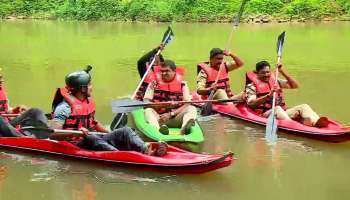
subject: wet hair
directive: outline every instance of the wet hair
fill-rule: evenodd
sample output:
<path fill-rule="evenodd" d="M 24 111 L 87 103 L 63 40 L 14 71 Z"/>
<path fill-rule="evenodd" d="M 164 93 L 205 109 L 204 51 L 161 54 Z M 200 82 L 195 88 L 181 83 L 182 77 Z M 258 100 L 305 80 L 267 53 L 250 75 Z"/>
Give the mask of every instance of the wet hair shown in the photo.
<path fill-rule="evenodd" d="M 170 67 L 172 71 L 176 71 L 176 65 L 174 61 L 170 60 L 164 60 L 163 65 L 162 63 L 162 67 Z"/>
<path fill-rule="evenodd" d="M 220 54 L 224 54 L 224 51 L 222 49 L 218 48 L 213 48 L 212 50 L 211 48 L 210 54 L 210 58 L 216 57 L 215 56 Z"/>
<path fill-rule="evenodd" d="M 269 62 L 268 62 L 264 60 L 259 62 L 256 64 L 256 72 L 258 72 L 266 67 L 270 67 L 270 66 Z"/>

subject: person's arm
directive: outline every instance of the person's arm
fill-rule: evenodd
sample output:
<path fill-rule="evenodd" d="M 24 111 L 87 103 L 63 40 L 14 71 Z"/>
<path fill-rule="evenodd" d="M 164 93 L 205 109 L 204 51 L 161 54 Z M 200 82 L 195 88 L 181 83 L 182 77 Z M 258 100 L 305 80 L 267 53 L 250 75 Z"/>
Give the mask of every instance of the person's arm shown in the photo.
<path fill-rule="evenodd" d="M 197 76 L 197 93 L 201 95 L 209 95 L 212 90 L 216 88 L 214 87 L 216 86 L 206 87 L 207 78 L 207 74 L 203 71 L 205 70 L 200 70 L 200 71 Z"/>
<path fill-rule="evenodd" d="M 257 95 L 256 88 L 253 84 L 248 84 L 246 87 L 245 91 L 247 98 L 247 105 L 252 108 L 255 108 L 264 103 L 271 98 L 272 92 L 264 96 L 257 98 L 256 93 Z"/>
<path fill-rule="evenodd" d="M 183 100 L 186 101 L 190 101 L 192 100 L 192 96 L 191 96 L 189 88 L 186 82 L 182 82 L 184 83 L 183 88 Z M 181 112 L 188 106 L 191 104 L 185 104 L 183 105 L 177 109 L 175 111 L 173 114 L 175 116 L 176 116 Z"/>
<path fill-rule="evenodd" d="M 156 48 L 152 50 L 144 55 L 138 60 L 137 65 L 138 70 L 140 77 L 141 79 L 145 73 L 147 69 L 147 64 L 151 58 L 152 57 L 155 55 L 158 49 L 159 48 Z"/>
<path fill-rule="evenodd" d="M 192 96 L 191 96 L 189 88 L 187 82 L 184 81 L 183 84 L 184 84 L 183 87 L 183 100 L 186 101 L 190 101 L 192 100 Z"/>
<path fill-rule="evenodd" d="M 23 105 L 19 105 L 15 107 L 14 108 L 9 106 L 8 111 L 7 113 L 12 114 L 20 114 L 28 110 L 29 109 L 25 106 Z"/>
<path fill-rule="evenodd" d="M 144 101 L 145 102 L 149 103 L 153 101 L 154 93 L 155 88 L 157 83 L 155 82 L 157 81 L 152 81 L 148 86 L 145 92 L 144 99 L 143 97 Z"/>
<path fill-rule="evenodd" d="M 232 62 L 227 62 L 226 65 L 228 71 L 231 71 L 236 69 L 239 68 L 244 65 L 244 63 L 241 58 L 240 58 L 235 54 L 229 51 L 225 50 L 224 53 L 226 56 L 230 56 L 233 60 Z"/>
<path fill-rule="evenodd" d="M 49 127 L 56 129 L 63 129 L 63 125 L 64 125 L 66 119 L 70 116 L 71 112 L 71 109 L 67 102 L 64 101 L 57 105 L 57 106 L 54 111 L 53 115 L 53 119 L 49 121 Z"/>
<path fill-rule="evenodd" d="M 155 56 L 159 49 L 163 49 L 164 47 L 164 45 L 160 44 L 159 46 L 153 49 L 149 52 L 142 56 L 137 62 L 138 71 L 141 79 L 143 77 L 147 69 L 147 65 L 151 63 L 147 63 L 150 62 L 151 58 Z"/>
<path fill-rule="evenodd" d="M 281 74 L 286 80 L 287 81 L 283 81 L 279 80 L 279 85 L 280 83 L 281 88 L 292 89 L 297 89 L 299 86 L 298 82 L 285 71 L 283 66 L 284 65 L 280 64 L 276 67 L 278 67 L 278 69 Z"/>
<path fill-rule="evenodd" d="M 98 132 L 108 133 L 110 131 L 106 128 L 105 128 L 103 124 L 96 120 L 95 121 L 96 125 L 95 125 L 94 129 Z"/>

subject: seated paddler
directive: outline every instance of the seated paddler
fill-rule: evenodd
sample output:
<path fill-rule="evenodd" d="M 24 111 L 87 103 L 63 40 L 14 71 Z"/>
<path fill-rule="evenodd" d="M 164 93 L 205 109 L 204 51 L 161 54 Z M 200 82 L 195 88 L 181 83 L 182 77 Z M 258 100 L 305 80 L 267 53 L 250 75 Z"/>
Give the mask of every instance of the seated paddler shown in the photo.
<path fill-rule="evenodd" d="M 145 117 L 147 122 L 159 129 L 162 134 L 169 134 L 169 127 L 174 128 L 181 128 L 181 134 L 189 134 L 192 126 L 195 124 L 195 120 L 197 116 L 197 111 L 195 107 L 189 104 L 178 104 L 177 101 L 190 101 L 191 99 L 190 92 L 186 82 L 183 81 L 184 70 L 182 67 L 178 67 L 172 60 L 165 60 L 161 66 L 157 66 L 154 68 L 155 80 L 150 83 L 146 91 L 144 98 L 144 102 L 173 102 L 173 104 L 169 106 L 155 107 L 145 109 Z"/>
<path fill-rule="evenodd" d="M 10 107 L 9 100 L 5 92 L 4 79 L 3 75 L 1 73 L 1 67 L 0 69 L 0 136 L 9 137 L 33 136 L 33 131 L 21 131 L 21 127 L 41 125 L 47 123 L 47 119 L 43 111 L 39 109 L 35 108 L 31 108 L 29 109 L 25 106 L 21 105 L 14 107 Z"/>
<path fill-rule="evenodd" d="M 231 52 L 226 50 L 224 51 L 219 48 L 213 48 L 210 52 L 209 58 L 209 62 L 205 62 L 198 64 L 197 69 L 198 74 L 197 77 L 197 92 L 201 97 L 203 99 L 207 99 L 209 95 L 212 91 L 215 91 L 213 99 L 229 99 L 242 100 L 244 94 L 242 93 L 235 95 L 232 93 L 230 86 L 229 72 L 233 71 L 239 68 L 244 64 L 242 60 L 235 54 Z M 229 61 L 225 61 L 224 58 L 229 57 L 233 60 Z"/>
<path fill-rule="evenodd" d="M 276 78 L 271 70 L 270 64 L 266 61 L 261 61 L 256 64 L 256 70 L 252 71 L 246 73 L 246 83 L 245 90 L 247 102 L 247 105 L 252 109 L 258 114 L 265 117 L 269 116 L 271 112 L 273 96 L 273 93 L 276 92 L 276 104 L 275 111 L 277 119 L 288 120 L 296 120 L 308 126 L 325 127 L 330 123 L 326 117 L 320 117 L 308 104 L 303 104 L 288 108 L 285 102 L 283 93 L 283 89 L 297 89 L 299 86 L 298 82 L 291 76 L 287 72 L 284 68 L 282 64 L 277 65 L 279 72 L 285 79 L 277 79 L 278 83 L 275 87 L 275 82 Z"/>
<path fill-rule="evenodd" d="M 131 150 L 144 153 L 145 154 L 161 156 L 166 153 L 167 146 L 165 142 L 151 143 L 145 143 L 130 127 L 125 127 L 113 130 L 111 132 L 100 123 L 95 117 L 95 105 L 92 95 L 92 84 L 91 82 L 92 78 L 90 74 L 91 66 L 87 66 L 86 70 L 76 71 L 68 74 L 65 78 L 66 86 L 57 89 L 52 105 L 53 111 L 53 118 L 51 126 L 57 129 L 76 130 L 80 130 L 84 133 L 84 137 L 75 142 L 79 147 L 91 150 L 105 151 L 124 150 Z"/>

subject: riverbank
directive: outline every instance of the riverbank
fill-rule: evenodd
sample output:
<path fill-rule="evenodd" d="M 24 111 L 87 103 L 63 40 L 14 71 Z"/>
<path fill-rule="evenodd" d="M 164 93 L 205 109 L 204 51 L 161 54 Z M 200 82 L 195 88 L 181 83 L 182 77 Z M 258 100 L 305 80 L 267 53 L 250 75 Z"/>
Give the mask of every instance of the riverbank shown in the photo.
<path fill-rule="evenodd" d="M 350 16 L 346 15 L 340 16 L 327 16 L 320 18 L 303 17 L 291 16 L 275 16 L 264 14 L 253 14 L 255 15 L 243 16 L 240 23 L 255 24 L 281 23 L 297 23 L 320 22 L 329 22 L 346 21 L 350 21 Z M 62 19 L 51 16 L 26 16 L 20 15 L 18 16 L 14 15 L 3 18 L 3 20 L 26 20 L 30 19 L 35 20 L 64 20 L 71 21 L 76 19 Z M 228 18 L 219 18 L 216 20 L 211 20 L 205 19 L 197 20 L 175 21 L 176 22 L 194 23 L 198 22 L 203 23 L 230 23 L 232 19 Z M 127 20 L 115 19 L 113 20 L 77 20 L 80 21 L 108 21 L 131 22 L 141 22 L 158 23 L 162 23 L 162 22 L 151 20 Z"/>
<path fill-rule="evenodd" d="M 0 18 L 7 19 L 52 19 L 65 20 L 98 21 L 125 21 L 156 22 L 228 22 L 232 20 L 232 16 L 238 11 L 242 0 L 38 0 L 34 1 L 24 0 L 4 0 L 0 2 Z M 350 20 L 350 0 L 249 0 L 245 8 L 243 16 L 246 22 L 253 23 L 285 22 L 328 21 Z"/>

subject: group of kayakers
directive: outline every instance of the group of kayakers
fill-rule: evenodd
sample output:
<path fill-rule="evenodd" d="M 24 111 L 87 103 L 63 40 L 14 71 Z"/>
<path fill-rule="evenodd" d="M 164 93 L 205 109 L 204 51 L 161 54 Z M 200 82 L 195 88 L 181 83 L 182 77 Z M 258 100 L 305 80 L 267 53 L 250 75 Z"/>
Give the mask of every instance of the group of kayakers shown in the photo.
<path fill-rule="evenodd" d="M 330 123 L 326 117 L 320 117 L 309 105 L 304 104 L 288 108 L 285 103 L 283 93 L 283 89 L 297 89 L 299 85 L 296 80 L 287 73 L 282 64 L 276 66 L 285 79 L 278 79 L 278 83 L 275 87 L 275 78 L 270 65 L 267 61 L 261 61 L 257 63 L 254 71 L 250 71 L 246 73 L 246 83 L 244 91 L 234 95 L 230 87 L 229 72 L 239 68 L 244 65 L 242 59 L 232 52 L 218 48 L 212 48 L 209 54 L 209 61 L 198 64 L 197 69 L 197 92 L 203 100 L 208 99 L 208 95 L 214 91 L 213 99 L 230 99 L 243 102 L 258 115 L 268 117 L 271 112 L 272 105 L 273 93 L 276 92 L 276 115 L 277 119 L 286 120 L 295 120 L 308 126 L 325 127 Z M 187 134 L 195 119 L 197 115 L 196 110 L 192 105 L 184 104 L 177 104 L 178 101 L 187 101 L 191 100 L 191 95 L 187 84 L 183 81 L 184 71 L 182 67 L 175 66 L 175 61 L 164 59 L 161 53 L 156 59 L 157 65 L 148 73 L 138 93 L 138 99 L 148 102 L 173 101 L 174 103 L 166 108 L 147 108 L 145 111 L 145 117 L 148 122 L 158 128 L 161 133 L 165 134 L 169 133 L 168 127 L 181 127 L 181 134 Z M 138 63 L 138 68 L 141 78 L 144 74 L 148 66 L 147 58 L 149 60 L 155 56 L 156 48 L 141 58 Z M 233 60 L 229 62 L 223 61 L 225 57 L 229 57 Z M 161 45 L 157 48 L 163 48 Z"/>
<path fill-rule="evenodd" d="M 27 136 L 36 137 L 35 132 L 27 129 L 24 132 L 23 127 L 45 127 L 57 129 L 78 130 L 84 133 L 82 137 L 73 138 L 71 142 L 84 149 L 101 151 L 132 150 L 150 155 L 161 156 L 167 152 L 167 144 L 163 142 L 153 143 L 147 143 L 142 140 L 135 131 L 127 126 L 110 131 L 101 124 L 95 117 L 95 104 L 91 94 L 92 85 L 91 66 L 87 66 L 86 69 L 69 73 L 65 78 L 65 86 L 57 89 L 52 105 L 52 115 L 48 118 L 40 109 L 34 108 L 28 109 L 24 106 L 11 107 L 4 88 L 2 74 L 0 78 L 0 125 L 0 135 L 7 137 L 18 137 Z M 213 99 L 231 99 L 243 102 L 258 115 L 268 117 L 271 111 L 273 94 L 276 91 L 276 115 L 278 119 L 291 120 L 296 120 L 308 126 L 324 127 L 328 125 L 327 117 L 321 117 L 306 104 L 300 105 L 287 109 L 283 95 L 282 89 L 295 89 L 299 87 L 297 81 L 288 74 L 281 63 L 276 66 L 285 79 L 277 79 L 278 83 L 275 87 L 276 78 L 272 72 L 270 64 L 266 61 L 261 61 L 256 64 L 255 71 L 246 72 L 246 85 L 244 90 L 235 96 L 230 87 L 229 72 L 241 67 L 245 64 L 237 55 L 232 52 L 218 48 L 213 48 L 209 54 L 209 61 L 198 64 L 197 87 L 197 93 L 204 99 L 208 99 L 208 95 L 213 92 Z M 163 58 L 162 54 L 156 55 L 156 51 L 165 47 L 160 45 L 142 57 L 137 63 L 140 77 L 146 76 L 135 98 L 148 102 L 174 102 L 165 106 L 153 106 L 145 109 L 145 118 L 148 123 L 154 126 L 163 134 L 168 135 L 170 127 L 181 128 L 180 134 L 189 134 L 191 128 L 195 123 L 197 111 L 193 105 L 177 103 L 181 101 L 191 101 L 192 97 L 188 86 L 184 79 L 184 68 L 176 65 L 174 61 Z M 152 67 L 149 73 L 145 74 L 152 59 L 156 59 Z M 223 61 L 225 57 L 229 57 L 233 60 L 229 62 Z M 17 117 L 7 117 L 6 114 L 17 114 Z"/>

